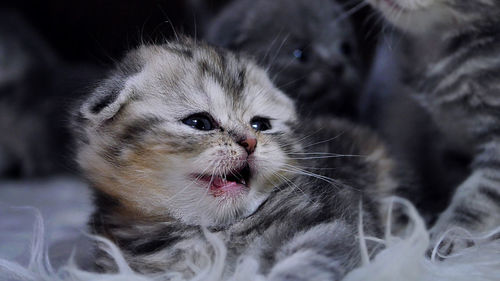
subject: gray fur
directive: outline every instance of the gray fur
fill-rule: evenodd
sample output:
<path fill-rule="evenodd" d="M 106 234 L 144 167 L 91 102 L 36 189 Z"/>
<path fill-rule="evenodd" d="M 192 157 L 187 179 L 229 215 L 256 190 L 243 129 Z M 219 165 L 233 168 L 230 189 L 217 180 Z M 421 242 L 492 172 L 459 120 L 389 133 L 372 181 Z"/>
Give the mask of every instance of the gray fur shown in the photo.
<path fill-rule="evenodd" d="M 450 204 L 433 227 L 432 232 L 434 239 L 438 238 L 444 231 L 453 226 L 459 226 L 473 232 L 484 232 L 500 225 L 500 183 L 499 179 L 500 171 L 498 164 L 500 160 L 500 83 L 498 77 L 500 62 L 500 2 L 493 0 L 420 1 L 400 0 L 394 1 L 398 7 L 388 7 L 385 2 L 374 2 L 376 7 L 382 11 L 391 22 L 409 32 L 401 46 L 401 59 L 406 75 L 405 79 L 412 88 L 415 95 L 429 112 L 447 139 L 449 144 L 460 149 L 473 159 L 470 168 L 470 174 L 457 188 Z M 398 17 L 395 10 L 400 10 Z"/>

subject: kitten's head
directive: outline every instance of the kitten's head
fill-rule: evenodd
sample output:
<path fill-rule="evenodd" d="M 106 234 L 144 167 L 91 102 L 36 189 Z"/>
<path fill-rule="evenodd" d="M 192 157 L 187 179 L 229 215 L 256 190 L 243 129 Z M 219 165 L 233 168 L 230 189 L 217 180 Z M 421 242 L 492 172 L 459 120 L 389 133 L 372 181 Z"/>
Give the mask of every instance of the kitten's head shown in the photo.
<path fill-rule="evenodd" d="M 353 27 L 339 5 L 331 0 L 244 0 L 235 2 L 224 10 L 211 25 L 206 36 L 210 42 L 228 48 L 244 52 L 254 57 L 264 66 L 268 67 L 276 85 L 296 99 L 307 104 L 308 108 L 327 112 L 342 111 L 347 104 L 354 104 L 355 93 L 354 89 L 359 86 L 360 72 L 359 59 Z"/>
<path fill-rule="evenodd" d="M 296 118 L 293 102 L 273 86 L 265 72 L 250 61 L 227 52 L 185 39 L 184 41 L 157 46 L 144 46 L 128 54 L 120 66 L 102 84 L 80 108 L 79 115 L 81 142 L 78 153 L 78 162 L 95 188 L 111 196 L 138 217 L 175 218 L 189 224 L 216 225 L 228 223 L 255 210 L 271 191 L 286 176 L 283 171 L 291 161 L 286 155 L 300 149 L 292 132 Z"/>
<path fill-rule="evenodd" d="M 388 20 L 398 27 L 410 32 L 421 33 L 432 31 L 436 29 L 446 29 L 455 28 L 468 25 L 479 20 L 484 21 L 492 20 L 497 21 L 500 14 L 500 1 L 496 0 L 366 0 L 382 13 Z"/>

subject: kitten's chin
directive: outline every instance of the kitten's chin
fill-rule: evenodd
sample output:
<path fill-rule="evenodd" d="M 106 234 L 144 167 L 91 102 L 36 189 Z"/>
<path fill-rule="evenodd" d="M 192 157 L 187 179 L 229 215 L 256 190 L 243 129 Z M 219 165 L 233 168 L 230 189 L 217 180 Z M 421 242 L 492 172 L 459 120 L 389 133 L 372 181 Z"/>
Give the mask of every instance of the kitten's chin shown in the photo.
<path fill-rule="evenodd" d="M 272 187 L 264 183 L 260 176 L 250 172 L 249 167 L 244 167 L 234 171 L 229 172 L 224 175 L 217 175 L 191 174 L 185 179 L 186 183 L 180 186 L 189 186 L 181 191 L 174 202 L 170 201 L 169 208 L 176 218 L 189 225 L 200 225 L 206 227 L 222 227 L 231 224 L 240 219 L 252 214 L 269 195 Z"/>
<path fill-rule="evenodd" d="M 224 194 L 216 197 L 208 198 L 207 201 L 196 206 L 196 212 L 192 217 L 184 215 L 180 216 L 182 220 L 189 224 L 200 225 L 206 227 L 222 227 L 233 223 L 240 219 L 250 215 L 266 200 L 270 193 L 262 193 L 248 188 L 243 191 L 239 189 L 236 191 L 224 192 Z M 202 208 L 198 208 L 201 206 L 205 206 Z"/>

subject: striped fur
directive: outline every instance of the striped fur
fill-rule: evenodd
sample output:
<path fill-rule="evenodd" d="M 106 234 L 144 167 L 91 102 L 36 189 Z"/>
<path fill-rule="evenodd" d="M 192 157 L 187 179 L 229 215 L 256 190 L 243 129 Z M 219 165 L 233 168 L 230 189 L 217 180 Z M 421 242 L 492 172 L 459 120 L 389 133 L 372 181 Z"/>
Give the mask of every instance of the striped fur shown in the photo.
<path fill-rule="evenodd" d="M 204 229 L 220 235 L 229 249 L 224 271 L 229 277 L 241 257 L 252 257 L 259 261 L 260 272 L 273 280 L 338 280 L 361 261 L 356 235 L 360 209 L 364 211 L 363 220 L 366 234 L 373 235 L 380 233 L 377 226 L 381 217 L 378 197 L 392 194 L 398 186 L 393 163 L 376 137 L 366 130 L 339 120 L 301 120 L 296 117 L 292 101 L 271 84 L 265 72 L 249 61 L 234 54 L 185 39 L 159 46 L 144 46 L 130 53 L 121 64 L 83 104 L 75 117 L 81 142 L 77 159 L 95 190 L 96 210 L 89 224 L 95 233 L 106 236 L 119 245 L 127 260 L 136 271 L 153 274 L 166 269 L 181 272 L 188 278 L 193 276 L 198 254 L 211 251 L 203 233 Z M 192 180 L 189 175 L 207 170 L 214 176 L 229 171 L 241 163 L 233 159 L 248 163 L 251 168 L 249 190 L 233 195 L 216 196 L 207 187 Z M 195 112 L 207 112 L 216 120 L 217 128 L 207 131 L 198 131 L 182 123 L 183 118 Z M 253 134 L 258 139 L 255 151 L 248 155 L 237 142 L 240 135 Z M 264 131 L 255 131 L 248 125 L 253 116 L 269 116 L 272 129 Z M 103 271 L 113 270 L 113 264 L 104 255 L 96 261 Z"/>
<path fill-rule="evenodd" d="M 457 0 L 449 1 L 427 0 L 393 0 L 391 1 L 370 1 L 395 25 L 404 29 L 409 33 L 402 47 L 405 53 L 407 80 L 414 90 L 418 99 L 422 101 L 452 145 L 459 148 L 472 157 L 470 176 L 457 188 L 450 204 L 433 227 L 432 232 L 435 238 L 452 226 L 463 227 L 474 232 L 488 231 L 500 225 L 500 68 L 500 1 L 490 0 Z"/>

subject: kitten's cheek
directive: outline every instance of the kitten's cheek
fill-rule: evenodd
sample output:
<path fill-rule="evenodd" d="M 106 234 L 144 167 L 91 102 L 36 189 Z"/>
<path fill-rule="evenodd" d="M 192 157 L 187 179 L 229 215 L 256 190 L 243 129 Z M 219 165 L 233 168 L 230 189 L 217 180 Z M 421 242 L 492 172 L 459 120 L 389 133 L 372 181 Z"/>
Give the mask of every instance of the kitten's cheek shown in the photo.
<path fill-rule="evenodd" d="M 250 169 L 250 172 L 252 176 L 253 177 L 258 175 L 260 171 L 259 172 L 259 167 L 258 163 L 259 161 L 258 157 L 254 156 L 255 155 L 250 155 L 246 160 Z"/>

